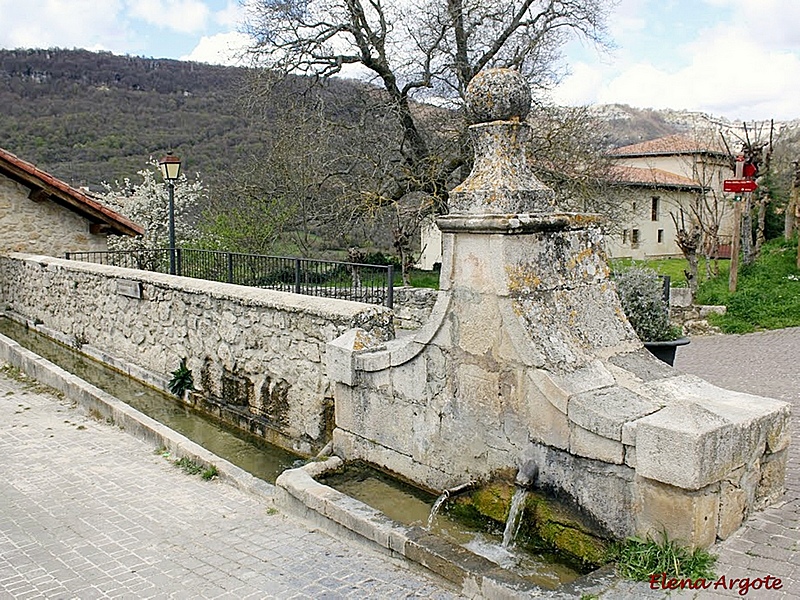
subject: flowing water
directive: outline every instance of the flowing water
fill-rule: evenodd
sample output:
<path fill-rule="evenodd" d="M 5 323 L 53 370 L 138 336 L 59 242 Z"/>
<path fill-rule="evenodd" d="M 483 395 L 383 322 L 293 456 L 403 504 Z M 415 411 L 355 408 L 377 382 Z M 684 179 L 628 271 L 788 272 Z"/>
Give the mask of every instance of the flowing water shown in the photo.
<path fill-rule="evenodd" d="M 513 495 L 507 519 L 502 541 L 502 548 L 507 549 L 510 547 L 518 532 L 521 524 L 521 518 L 524 507 L 525 500 L 528 494 L 527 490 L 521 487 L 517 487 Z"/>
<path fill-rule="evenodd" d="M 441 508 L 444 504 L 450 497 L 450 493 L 446 491 L 437 498 L 432 507 L 426 524 L 426 528 L 430 530 L 432 529 L 437 516 Z"/>
<path fill-rule="evenodd" d="M 342 472 L 320 478 L 321 482 L 382 512 L 395 521 L 412 526 L 424 527 L 439 537 L 460 546 L 524 577 L 544 588 L 553 589 L 577 579 L 581 574 L 571 567 L 559 562 L 553 556 L 535 555 L 516 548 L 503 547 L 502 531 L 477 530 L 472 526 L 447 515 L 446 493 L 438 497 L 403 483 L 383 473 L 365 465 L 350 465 Z"/>
<path fill-rule="evenodd" d="M 49 338 L 35 332 L 7 318 L 0 318 L 0 332 L 25 347 L 71 373 L 92 384 L 159 422 L 178 432 L 207 449 L 257 477 L 273 483 L 279 474 L 296 463 L 299 457 L 265 442 L 254 436 L 221 423 L 180 403 L 177 399 L 127 376 Z"/>

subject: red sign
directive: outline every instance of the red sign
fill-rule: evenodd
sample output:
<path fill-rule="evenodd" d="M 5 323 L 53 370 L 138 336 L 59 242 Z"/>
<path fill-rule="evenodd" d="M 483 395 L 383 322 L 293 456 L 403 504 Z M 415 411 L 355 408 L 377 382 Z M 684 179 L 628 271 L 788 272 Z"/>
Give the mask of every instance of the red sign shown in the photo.
<path fill-rule="evenodd" d="M 740 179 L 723 180 L 723 191 L 735 193 L 754 192 L 757 188 L 756 182 L 752 180 Z"/>

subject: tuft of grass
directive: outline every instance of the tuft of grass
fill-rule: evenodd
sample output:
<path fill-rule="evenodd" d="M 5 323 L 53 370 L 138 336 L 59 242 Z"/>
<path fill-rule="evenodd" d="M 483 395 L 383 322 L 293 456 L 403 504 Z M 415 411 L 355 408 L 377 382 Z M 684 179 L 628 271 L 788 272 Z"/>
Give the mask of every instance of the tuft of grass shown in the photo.
<path fill-rule="evenodd" d="M 190 475 L 195 475 L 200 474 L 202 479 L 208 481 L 218 476 L 218 469 L 214 464 L 206 467 L 195 462 L 191 459 L 187 457 L 183 457 L 174 461 L 175 465 L 180 468 L 186 473 Z M 168 456 L 168 452 L 163 452 L 161 456 Z"/>
<path fill-rule="evenodd" d="M 175 465 L 180 468 L 186 473 L 192 475 L 198 474 L 203 471 L 203 467 L 193 461 L 187 457 L 182 457 L 182 458 L 175 460 Z"/>
<path fill-rule="evenodd" d="M 172 377 L 168 384 L 170 392 L 182 398 L 187 390 L 191 392 L 194 388 L 193 376 L 192 372 L 186 365 L 186 358 L 182 358 L 178 368 L 171 373 Z"/>
<path fill-rule="evenodd" d="M 637 581 L 648 581 L 651 575 L 665 573 L 668 578 L 715 579 L 715 575 L 713 570 L 717 557 L 700 548 L 691 550 L 669 539 L 666 532 L 662 532 L 660 541 L 656 541 L 649 535 L 645 538 L 632 537 L 612 547 L 610 559 L 616 562 L 619 575 L 625 578 Z"/>

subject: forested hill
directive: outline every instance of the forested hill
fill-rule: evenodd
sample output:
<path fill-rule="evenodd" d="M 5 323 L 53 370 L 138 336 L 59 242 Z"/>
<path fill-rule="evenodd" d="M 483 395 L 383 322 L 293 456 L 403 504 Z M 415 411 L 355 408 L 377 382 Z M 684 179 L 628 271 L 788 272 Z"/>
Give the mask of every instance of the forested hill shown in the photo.
<path fill-rule="evenodd" d="M 0 50 L 0 147 L 16 154 L 74 185 L 87 185 L 96 189 L 102 181 L 112 182 L 134 174 L 145 166 L 150 156 L 158 157 L 171 148 L 184 159 L 187 173 L 200 172 L 203 178 L 226 168 L 238 153 L 258 152 L 263 126 L 242 114 L 240 92 L 245 86 L 248 71 L 244 69 L 170 60 L 123 56 L 79 50 Z"/>
<path fill-rule="evenodd" d="M 261 110 L 243 109 L 253 74 L 246 69 L 164 59 L 123 56 L 79 50 L 43 50 L 0 50 L 0 146 L 77 187 L 83 185 L 97 190 L 103 181 L 111 183 L 134 175 L 145 166 L 151 156 L 156 158 L 171 149 L 183 159 L 187 174 L 198 173 L 207 184 L 225 175 L 232 162 L 242 157 L 262 156 L 272 134 L 271 125 L 292 95 L 307 86 L 299 77 L 284 83 L 285 98 L 275 97 Z M 684 130 L 686 126 L 652 111 L 615 106 L 600 108 L 597 117 L 609 124 L 609 133 L 601 138 L 611 147 Z M 339 78 L 326 84 L 326 113 L 344 121 L 356 122 L 362 117 L 357 90 L 364 91 L 365 85 Z"/>

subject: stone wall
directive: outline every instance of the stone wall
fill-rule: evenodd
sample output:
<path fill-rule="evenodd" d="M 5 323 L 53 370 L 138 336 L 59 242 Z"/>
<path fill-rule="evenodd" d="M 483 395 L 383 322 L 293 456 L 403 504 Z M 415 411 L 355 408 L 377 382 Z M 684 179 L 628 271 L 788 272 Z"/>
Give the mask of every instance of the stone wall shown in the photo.
<path fill-rule="evenodd" d="M 60 333 L 72 345 L 98 349 L 114 358 L 164 376 L 176 369 L 184 356 L 204 397 L 259 418 L 248 420 L 258 433 L 302 453 L 311 453 L 326 443 L 331 427 L 333 392 L 324 361 L 326 343 L 356 326 L 365 332 L 364 343 L 374 343 L 393 336 L 391 313 L 387 308 L 338 300 L 296 295 L 254 288 L 38 256 L 16 254 L 0 258 L 0 301 L 4 310 Z"/>
<path fill-rule="evenodd" d="M 54 256 L 63 256 L 66 251 L 102 251 L 107 249 L 106 235 L 97 235 L 89 233 L 89 222 L 73 212 L 50 201 L 34 202 L 28 198 L 29 188 L 0 175 L 0 239 L 2 243 L 1 251 L 38 253 Z"/>
<path fill-rule="evenodd" d="M 438 296 L 438 291 L 430 288 L 399 287 L 394 289 L 394 321 L 396 329 L 409 330 L 419 329 L 428 319 Z"/>

